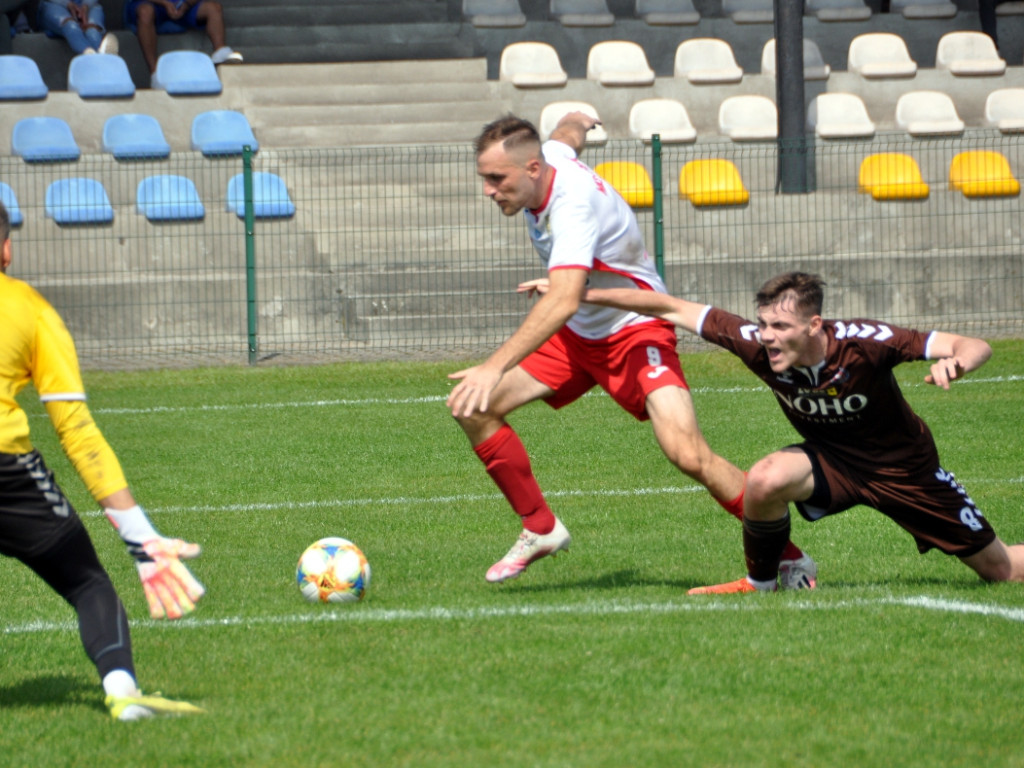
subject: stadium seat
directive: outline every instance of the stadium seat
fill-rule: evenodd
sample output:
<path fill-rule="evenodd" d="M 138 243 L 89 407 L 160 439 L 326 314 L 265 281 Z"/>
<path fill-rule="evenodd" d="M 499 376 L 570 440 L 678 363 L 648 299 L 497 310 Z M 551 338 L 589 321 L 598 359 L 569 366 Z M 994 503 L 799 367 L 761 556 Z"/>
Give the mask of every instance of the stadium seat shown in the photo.
<path fill-rule="evenodd" d="M 124 113 L 111 116 L 105 121 L 102 134 L 102 143 L 103 151 L 112 154 L 117 160 L 146 159 L 162 159 L 170 156 L 170 147 L 156 118 L 146 114 Z"/>
<path fill-rule="evenodd" d="M 995 127 L 1003 133 L 1024 133 L 1024 88 L 1005 88 L 991 91 L 986 99 L 984 114 L 986 124 Z"/>
<path fill-rule="evenodd" d="M 817 44 L 811 39 L 803 38 L 803 63 L 805 80 L 827 80 L 831 71 L 830 67 L 824 60 Z M 776 73 L 776 46 L 775 39 L 771 38 L 763 47 L 761 61 L 761 73 L 774 77 Z"/>
<path fill-rule="evenodd" d="M 151 221 L 197 220 L 205 217 L 205 210 L 194 183 L 186 177 L 177 175 L 154 175 L 142 179 L 137 186 L 136 199 L 136 211 Z"/>
<path fill-rule="evenodd" d="M 636 102 L 630 109 L 628 120 L 629 135 L 645 142 L 651 141 L 652 135 L 657 133 L 663 143 L 687 143 L 695 141 L 697 133 L 683 104 L 677 100 L 666 98 L 652 98 Z"/>
<path fill-rule="evenodd" d="M 718 118 L 719 133 L 736 141 L 769 140 L 777 138 L 778 132 L 778 114 L 776 106 L 772 100 L 765 96 L 750 94 L 742 94 L 724 99 L 720 104 Z"/>
<path fill-rule="evenodd" d="M 521 9 L 518 0 L 462 0 L 462 16 L 476 28 L 498 28 L 521 27 L 526 24 L 526 18 Z"/>
<path fill-rule="evenodd" d="M 559 87 L 567 84 L 568 76 L 562 65 L 556 49 L 548 43 L 527 41 L 509 44 L 503 48 L 499 64 L 499 80 L 510 82 L 516 87 L 522 88 L 543 87 Z"/>
<path fill-rule="evenodd" d="M 944 92 L 927 90 L 905 92 L 897 101 L 895 116 L 896 125 L 914 136 L 924 136 L 962 134 L 966 125 L 959 117 L 951 97 Z"/>
<path fill-rule="evenodd" d="M 674 61 L 674 77 L 685 77 L 689 82 L 697 84 L 728 83 L 739 82 L 743 76 L 743 71 L 737 63 L 732 49 L 727 41 L 715 38 L 690 38 L 680 43 L 676 50 Z"/>
<path fill-rule="evenodd" d="M 132 98 L 136 90 L 126 63 L 120 56 L 108 54 L 94 54 L 90 55 L 78 55 L 72 58 L 68 68 L 68 90 L 77 93 L 83 98 Z"/>
<path fill-rule="evenodd" d="M 112 222 L 114 217 L 113 209 L 103 185 L 96 179 L 85 177 L 73 177 L 53 181 L 47 188 L 45 195 L 45 214 L 59 225 L 74 224 L 100 224 Z"/>
<path fill-rule="evenodd" d="M 596 173 L 613 186 L 632 208 L 648 208 L 653 206 L 654 200 L 654 189 L 649 175 L 645 167 L 635 162 L 625 161 L 609 161 L 597 165 L 594 169 Z"/>
<path fill-rule="evenodd" d="M 650 25 L 657 26 L 695 25 L 700 22 L 700 14 L 695 8 L 691 0 L 635 0 L 635 15 Z"/>
<path fill-rule="evenodd" d="M 293 216 L 296 209 L 283 180 L 275 174 L 267 172 L 253 172 L 252 177 L 253 215 L 257 218 L 285 218 Z M 226 209 L 241 218 L 245 218 L 244 174 L 237 174 L 228 182 Z"/>
<path fill-rule="evenodd" d="M 561 118 L 571 112 L 578 111 L 600 120 L 597 110 L 589 103 L 578 101 L 558 101 L 549 103 L 542 108 L 538 125 L 538 130 L 543 140 L 547 140 Z M 602 125 L 598 125 L 587 133 L 586 141 L 589 145 L 606 143 L 609 136 Z"/>
<path fill-rule="evenodd" d="M 23 158 L 27 162 L 53 162 L 74 161 L 79 159 L 81 152 L 75 141 L 70 127 L 66 121 L 58 117 L 41 116 L 23 118 L 14 125 L 12 133 L 12 153 Z"/>
<path fill-rule="evenodd" d="M 1008 160 L 1001 152 L 984 150 L 973 150 L 959 153 L 953 158 L 950 168 L 950 188 L 961 191 L 967 198 L 1005 196 L 1017 196 L 1020 192 L 1020 182 L 1013 176 Z"/>
<path fill-rule="evenodd" d="M 762 23 L 772 23 L 774 19 L 774 0 L 721 0 L 722 13 L 729 16 L 733 22 L 739 24 Z"/>
<path fill-rule="evenodd" d="M 13 189 L 6 183 L 0 181 L 0 199 L 7 211 L 11 226 L 20 226 L 23 222 L 23 216 L 16 196 Z"/>
<path fill-rule="evenodd" d="M 645 86 L 654 84 L 655 73 L 650 67 L 643 49 L 638 43 L 620 40 L 598 42 L 590 48 L 587 60 L 587 79 L 597 81 L 606 86 Z"/>
<path fill-rule="evenodd" d="M 157 61 L 157 67 L 152 77 L 151 84 L 154 89 L 164 90 L 171 95 L 216 95 L 222 93 L 222 85 L 210 55 L 194 50 L 175 50 L 162 53 Z"/>
<path fill-rule="evenodd" d="M 690 201 L 693 206 L 710 206 L 743 205 L 749 201 L 749 193 L 742 181 L 739 171 L 731 161 L 724 159 L 700 159 L 687 162 L 681 170 L 679 181 L 679 196 Z"/>
<path fill-rule="evenodd" d="M 550 11 L 551 17 L 559 21 L 565 27 L 596 27 L 613 26 L 615 19 L 614 15 L 609 11 L 606 0 L 550 0 Z"/>
<path fill-rule="evenodd" d="M 809 105 L 806 118 L 808 129 L 814 132 L 816 136 L 824 139 L 869 138 L 875 134 L 876 126 L 869 116 L 863 100 L 853 93 L 830 92 L 817 95 Z"/>
<path fill-rule="evenodd" d="M 997 16 L 1007 16 L 1024 15 L 1024 0 L 1007 0 L 997 4 L 995 11 Z"/>
<path fill-rule="evenodd" d="M 815 16 L 819 22 L 828 22 L 864 21 L 870 19 L 872 12 L 870 7 L 861 0 L 807 0 L 805 7 L 805 15 Z"/>
<path fill-rule="evenodd" d="M 911 58 L 904 40 L 896 34 L 884 32 L 874 32 L 856 36 L 852 39 L 848 49 L 848 71 L 857 73 L 866 78 L 889 78 L 910 77 L 916 74 L 917 64 Z"/>
<path fill-rule="evenodd" d="M 862 161 L 858 176 L 858 192 L 870 194 L 874 200 L 914 200 L 927 198 L 929 194 L 929 185 L 923 181 L 919 167 L 916 161 L 908 155 L 900 153 L 879 153 L 870 155 Z"/>
<path fill-rule="evenodd" d="M 48 88 L 43 80 L 38 66 L 34 60 L 25 56 L 9 54 L 0 56 L 0 100 L 27 100 L 44 99 L 48 94 Z"/>
<path fill-rule="evenodd" d="M 986 33 L 970 31 L 948 32 L 939 39 L 936 51 L 936 69 L 948 70 L 955 76 L 998 76 L 1005 74 L 1007 63 L 1000 56 L 993 41 Z"/>
<path fill-rule="evenodd" d="M 202 152 L 204 156 L 240 155 L 246 145 L 250 146 L 253 152 L 258 151 L 259 145 L 247 119 L 242 112 L 231 110 L 212 110 L 197 114 L 191 123 L 191 148 Z"/>
<path fill-rule="evenodd" d="M 890 7 L 890 13 L 900 13 L 905 19 L 945 19 L 954 17 L 957 12 L 957 5 L 949 0 L 891 0 Z"/>

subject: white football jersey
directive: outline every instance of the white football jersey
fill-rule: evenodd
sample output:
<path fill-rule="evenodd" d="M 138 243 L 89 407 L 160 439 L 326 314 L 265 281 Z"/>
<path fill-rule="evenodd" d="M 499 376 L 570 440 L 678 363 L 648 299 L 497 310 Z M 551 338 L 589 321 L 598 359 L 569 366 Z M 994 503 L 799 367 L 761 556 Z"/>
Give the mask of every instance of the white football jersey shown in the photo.
<path fill-rule="evenodd" d="M 648 254 L 636 219 L 631 208 L 612 186 L 579 159 L 568 145 L 558 141 L 547 141 L 542 148 L 545 159 L 555 170 L 553 182 L 543 205 L 539 210 L 526 210 L 525 215 L 532 243 L 548 271 L 566 268 L 581 268 L 589 271 L 588 286 L 599 288 L 638 288 L 666 292 L 652 257 Z M 649 316 L 584 303 L 566 325 L 585 339 L 604 339 L 629 325 L 653 321 Z"/>

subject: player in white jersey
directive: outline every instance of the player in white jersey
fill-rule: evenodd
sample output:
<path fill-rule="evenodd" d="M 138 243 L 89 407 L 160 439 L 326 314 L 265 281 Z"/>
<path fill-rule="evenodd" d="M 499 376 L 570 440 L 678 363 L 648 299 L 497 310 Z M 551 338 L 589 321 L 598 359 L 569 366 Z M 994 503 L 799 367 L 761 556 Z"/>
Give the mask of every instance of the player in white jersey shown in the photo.
<path fill-rule="evenodd" d="M 725 509 L 738 518 L 742 516 L 745 474 L 711 451 L 700 430 L 676 350 L 676 333 L 670 323 L 622 310 L 583 305 L 581 300 L 587 286 L 638 288 L 665 294 L 665 288 L 646 249 L 633 212 L 613 187 L 578 159 L 587 132 L 597 124 L 590 116 L 577 112 L 564 116 L 543 146 L 533 124 L 511 115 L 487 125 L 476 141 L 477 170 L 485 192 L 508 217 L 523 211 L 533 245 L 548 271 L 544 292 L 514 334 L 483 363 L 450 375 L 457 382 L 446 402 L 488 472 L 522 521 L 523 530 L 510 551 L 487 571 L 486 580 L 497 583 L 518 576 L 532 561 L 568 548 L 571 536 L 549 507 L 533 475 L 527 452 L 505 418 L 520 406 L 542 398 L 555 409 L 569 404 L 597 384 L 638 420 L 650 420 L 657 440 L 668 459 L 687 475 L 702 483 Z M 784 586 L 813 587 L 817 572 L 814 561 L 789 542 L 783 557 Z M 533 293 L 536 283 L 525 283 L 519 290 Z"/>

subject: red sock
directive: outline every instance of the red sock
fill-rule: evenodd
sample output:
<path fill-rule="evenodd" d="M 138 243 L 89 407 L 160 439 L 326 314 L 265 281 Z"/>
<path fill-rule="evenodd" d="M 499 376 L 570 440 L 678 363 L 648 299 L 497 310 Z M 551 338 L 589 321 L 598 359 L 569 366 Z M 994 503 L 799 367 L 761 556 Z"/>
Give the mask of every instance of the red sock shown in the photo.
<path fill-rule="evenodd" d="M 745 493 L 745 481 L 744 488 L 737 497 L 729 501 L 724 501 L 716 497 L 713 497 L 728 513 L 742 521 L 743 517 L 743 508 Z M 801 558 L 804 554 L 801 549 L 794 544 L 789 540 L 786 545 L 782 555 L 782 560 L 793 560 Z"/>
<path fill-rule="evenodd" d="M 517 514 L 521 517 L 524 528 L 542 535 L 552 532 L 555 524 L 555 517 L 546 502 L 533 474 L 529 458 L 521 441 L 513 429 L 506 423 L 493 435 L 473 448 L 485 466 L 486 470 Z"/>

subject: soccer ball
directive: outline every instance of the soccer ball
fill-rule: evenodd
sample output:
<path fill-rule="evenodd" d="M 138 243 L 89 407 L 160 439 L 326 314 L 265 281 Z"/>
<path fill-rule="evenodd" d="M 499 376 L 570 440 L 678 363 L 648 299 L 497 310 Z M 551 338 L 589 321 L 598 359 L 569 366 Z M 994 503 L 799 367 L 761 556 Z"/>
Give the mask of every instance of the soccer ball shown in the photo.
<path fill-rule="evenodd" d="M 308 547 L 300 557 L 296 574 L 297 584 L 303 596 L 311 602 L 335 603 L 356 602 L 363 598 L 370 582 L 371 570 L 367 559 L 361 550 L 349 540 L 338 537 L 327 537 L 319 540 Z"/>

